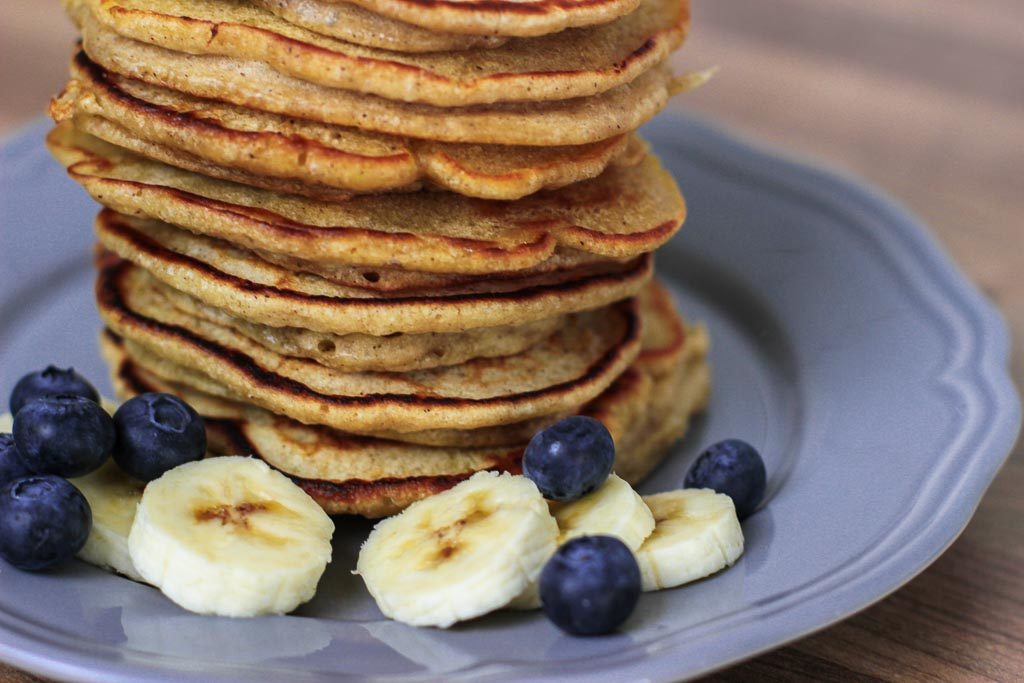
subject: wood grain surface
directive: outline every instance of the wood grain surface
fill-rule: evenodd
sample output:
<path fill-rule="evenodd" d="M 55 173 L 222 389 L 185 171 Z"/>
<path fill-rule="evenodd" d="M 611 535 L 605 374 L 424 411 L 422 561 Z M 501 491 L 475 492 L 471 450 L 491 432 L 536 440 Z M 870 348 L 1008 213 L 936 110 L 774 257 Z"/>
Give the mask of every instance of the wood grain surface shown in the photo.
<path fill-rule="evenodd" d="M 1024 4 L 1019 0 L 933 0 L 924 3 L 887 0 L 693 0 L 695 20 L 692 40 L 674 62 L 683 68 L 721 67 L 713 83 L 674 102 L 673 107 L 697 112 L 757 139 L 858 174 L 891 193 L 924 218 L 960 265 L 1005 312 L 1016 340 L 1024 339 Z M 924 573 L 884 601 L 827 630 L 710 677 L 716 681 L 919 681 L 1024 681 L 1024 454 L 1019 444 L 961 538 Z M 41 112 L 49 95 L 61 87 L 73 33 L 54 2 L 7 0 L 0 4 L 0 133 L 9 131 Z M 1024 351 L 1016 346 L 1012 369 L 1019 386 L 1024 384 Z M 0 668 L 0 683 L 39 680 L 9 668 Z"/>

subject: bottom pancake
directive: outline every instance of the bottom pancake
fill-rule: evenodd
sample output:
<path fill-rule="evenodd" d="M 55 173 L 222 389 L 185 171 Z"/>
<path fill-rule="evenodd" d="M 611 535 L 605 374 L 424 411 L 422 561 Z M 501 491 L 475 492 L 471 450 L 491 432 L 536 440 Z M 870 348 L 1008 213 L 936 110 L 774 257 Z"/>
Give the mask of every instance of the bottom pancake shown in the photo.
<path fill-rule="evenodd" d="M 481 470 L 519 471 L 523 445 L 484 447 L 429 447 L 377 437 L 357 436 L 324 427 L 300 424 L 251 405 L 202 393 L 155 376 L 133 364 L 121 341 L 108 331 L 102 337 L 103 352 L 113 369 L 116 390 L 123 399 L 148 391 L 165 391 L 180 395 L 207 418 L 211 452 L 221 454 L 252 454 L 260 457 L 289 476 L 330 513 L 379 517 L 393 514 L 417 500 L 438 493 Z M 632 484 L 641 481 L 662 459 L 673 442 L 684 433 L 691 415 L 704 407 L 710 387 L 710 373 L 706 360 L 709 339 L 701 327 L 687 330 L 680 324 L 675 334 L 662 335 L 657 346 L 647 348 L 637 361 L 603 393 L 580 411 L 603 421 L 617 443 L 616 472 Z M 670 305 L 663 291 L 657 290 L 658 303 Z"/>

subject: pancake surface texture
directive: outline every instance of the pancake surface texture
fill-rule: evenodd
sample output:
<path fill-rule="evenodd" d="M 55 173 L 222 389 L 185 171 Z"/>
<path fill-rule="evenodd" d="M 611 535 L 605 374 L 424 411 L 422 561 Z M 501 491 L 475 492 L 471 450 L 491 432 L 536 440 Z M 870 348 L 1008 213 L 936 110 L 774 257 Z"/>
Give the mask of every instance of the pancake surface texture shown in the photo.
<path fill-rule="evenodd" d="M 519 324 L 603 306 L 636 294 L 652 276 L 653 262 L 649 254 L 631 261 L 493 282 L 492 291 L 423 291 L 417 295 L 383 296 L 367 290 L 343 286 L 314 275 L 290 271 L 222 241 L 198 236 L 162 223 L 131 218 L 105 210 L 97 217 L 96 230 L 100 243 L 111 252 L 147 270 L 159 280 L 210 305 L 247 320 L 276 327 L 302 326 L 308 329 L 337 334 L 360 333 L 381 336 L 397 333 L 458 332 L 474 328 Z"/>
<path fill-rule="evenodd" d="M 353 4 L 328 0 L 252 0 L 253 4 L 276 14 L 284 20 L 317 33 L 365 46 L 402 52 L 428 52 L 466 50 L 473 48 L 495 47 L 504 43 L 508 39 L 498 36 L 478 36 L 427 30 L 419 26 L 383 16 Z"/>
<path fill-rule="evenodd" d="M 311 359 L 325 366 L 349 371 L 374 370 L 394 372 L 455 365 L 474 358 L 495 358 L 517 354 L 545 340 L 566 323 L 563 316 L 523 324 L 492 328 L 477 328 L 458 333 L 401 334 L 382 336 L 359 334 L 337 335 L 293 327 L 271 327 L 242 320 L 156 281 L 142 270 L 138 276 L 152 292 L 139 306 L 139 311 L 146 316 L 155 306 L 164 309 L 175 308 L 187 314 L 224 326 L 281 355 Z"/>
<path fill-rule="evenodd" d="M 157 163 L 77 132 L 64 122 L 47 137 L 50 150 L 97 200 L 122 213 L 145 216 L 253 249 L 320 262 L 373 267 L 390 267 L 446 274 L 505 273 L 539 267 L 554 255 L 566 256 L 572 250 L 614 259 L 628 259 L 656 249 L 678 231 L 686 217 L 686 205 L 671 177 L 650 154 L 636 166 L 610 168 L 598 178 L 512 202 L 486 202 L 440 192 L 359 196 L 343 202 L 323 202 L 224 182 Z"/>
<path fill-rule="evenodd" d="M 291 117 L 409 137 L 448 142 L 536 146 L 581 145 L 600 141 L 638 128 L 663 108 L 670 96 L 700 84 L 704 79 L 675 78 L 664 63 L 653 67 L 630 82 L 593 96 L 551 101 L 504 103 L 459 107 L 441 107 L 400 101 L 316 84 L 281 73 L 258 61 L 181 53 L 123 37 L 86 15 L 82 21 L 84 50 L 92 60 L 111 72 L 199 97 L 208 98 Z"/>
<path fill-rule="evenodd" d="M 461 34 L 480 35 L 534 36 L 557 32 L 567 28 L 605 23 L 632 12 L 639 5 L 639 0 L 499 0 L 446 0 L 442 2 L 429 2 L 422 0 L 351 0 L 354 4 L 379 14 L 424 27 L 434 31 L 449 31 Z"/>
<path fill-rule="evenodd" d="M 72 80 L 50 108 L 56 121 L 73 120 L 77 129 L 147 157 L 202 174 L 274 190 L 323 199 L 344 199 L 348 194 L 417 188 L 425 184 L 470 196 L 506 200 L 596 177 L 614 161 L 632 166 L 643 158 L 645 145 L 636 138 L 624 134 L 581 146 L 536 147 L 456 144 L 410 139 L 290 118 L 195 97 L 107 72 L 79 52 L 72 61 Z"/>
<path fill-rule="evenodd" d="M 243 0 L 68 0 L 76 17 L 88 13 L 93 19 L 121 36 L 181 53 L 222 57 L 234 60 L 260 62 L 282 74 L 319 85 L 375 95 L 391 100 L 422 103 L 440 107 L 459 107 L 500 102 L 557 100 L 593 96 L 627 83 L 665 59 L 682 42 L 688 21 L 686 0 L 644 0 L 636 11 L 617 21 L 598 27 L 572 30 L 549 37 L 512 41 L 499 47 L 450 53 L 404 54 L 347 43 L 300 28 Z"/>
<path fill-rule="evenodd" d="M 149 370 L 171 377 L 186 376 L 176 370 L 178 366 L 198 373 L 256 404 L 306 423 L 319 423 L 347 431 L 372 432 L 384 430 L 467 429 L 518 422 L 567 410 L 593 399 L 630 365 L 640 350 L 640 321 L 632 299 L 601 310 L 573 315 L 548 338 L 516 355 L 499 358 L 476 358 L 457 365 L 403 373 L 342 372 L 309 360 L 280 355 L 225 326 L 192 316 L 164 304 L 152 302 L 153 294 L 135 266 L 122 262 L 102 268 L 97 285 L 97 299 L 104 322 L 128 343 L 145 348 L 132 351 Z M 154 318 L 139 312 L 144 307 Z M 209 389 L 205 380 L 198 389 Z"/>

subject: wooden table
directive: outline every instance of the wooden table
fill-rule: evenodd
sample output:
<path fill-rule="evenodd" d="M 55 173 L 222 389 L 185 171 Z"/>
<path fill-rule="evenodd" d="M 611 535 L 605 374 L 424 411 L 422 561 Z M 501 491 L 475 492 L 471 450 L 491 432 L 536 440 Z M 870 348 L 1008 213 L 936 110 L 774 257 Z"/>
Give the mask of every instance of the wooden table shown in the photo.
<path fill-rule="evenodd" d="M 719 75 L 706 88 L 678 99 L 672 106 L 696 111 L 754 137 L 857 173 L 887 190 L 924 217 L 959 263 L 1005 311 L 1016 339 L 1024 339 L 1024 75 L 1023 3 L 1019 0 L 932 0 L 928 3 L 887 0 L 694 0 L 695 26 L 690 44 L 675 60 L 684 69 L 720 65 Z M 835 627 L 711 677 L 722 681 L 773 680 L 1024 680 L 1024 462 L 1019 445 L 961 538 L 930 569 L 892 596 Z M 72 33 L 51 1 L 7 0 L 0 4 L 0 132 L 10 130 L 41 110 L 48 96 L 61 86 Z M 1024 354 L 1018 346 L 1012 360 L 1017 383 L 1024 385 Z M 13 670 L 0 668 L 0 683 L 38 680 Z"/>

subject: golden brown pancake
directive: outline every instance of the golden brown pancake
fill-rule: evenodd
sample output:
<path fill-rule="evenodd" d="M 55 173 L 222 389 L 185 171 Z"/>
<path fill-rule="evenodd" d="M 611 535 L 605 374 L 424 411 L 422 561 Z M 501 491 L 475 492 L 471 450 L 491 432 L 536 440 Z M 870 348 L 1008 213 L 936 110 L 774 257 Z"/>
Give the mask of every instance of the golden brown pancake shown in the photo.
<path fill-rule="evenodd" d="M 255 254 L 264 260 L 290 271 L 315 275 L 335 284 L 382 294 L 413 295 L 428 290 L 439 294 L 494 290 L 496 285 L 505 280 L 513 280 L 589 267 L 599 267 L 610 259 L 574 250 L 564 250 L 532 268 L 512 272 L 477 275 L 427 273 L 395 268 L 369 268 L 340 264 L 321 263 L 256 249 Z"/>
<path fill-rule="evenodd" d="M 158 296 L 152 297 L 151 305 L 178 309 L 190 315 L 225 326 L 282 355 L 310 359 L 326 366 L 350 371 L 373 370 L 393 372 L 424 369 L 458 364 L 474 358 L 491 358 L 517 354 L 547 338 L 565 323 L 564 316 L 496 328 L 478 328 L 457 333 L 398 334 L 381 337 L 362 334 L 336 335 L 292 327 L 279 328 L 256 324 L 232 316 L 155 280 L 144 271 L 140 275 Z"/>
<path fill-rule="evenodd" d="M 663 108 L 670 96 L 697 87 L 707 79 L 707 73 L 675 78 L 666 64 L 657 65 L 630 82 L 594 96 L 552 101 L 508 103 L 462 107 L 439 107 L 418 103 L 410 103 L 314 84 L 278 72 L 260 62 L 180 53 L 126 38 L 85 17 L 82 47 L 92 60 L 114 73 L 193 95 L 286 116 L 395 135 L 446 142 L 534 146 L 584 145 L 635 130 Z"/>
<path fill-rule="evenodd" d="M 512 202 L 485 202 L 447 193 L 425 193 L 357 197 L 345 202 L 321 202 L 218 181 L 153 162 L 76 131 L 64 122 L 46 138 L 51 151 L 96 200 L 122 213 L 153 218 L 251 249 L 318 262 L 427 272 L 447 275 L 504 273 L 542 267 L 551 258 L 569 259 L 573 250 L 614 259 L 628 259 L 656 249 L 678 231 L 686 216 L 686 206 L 671 176 L 651 157 L 634 167 L 609 169 L 598 178 Z"/>
<path fill-rule="evenodd" d="M 687 0 L 643 0 L 637 10 L 616 21 L 599 26 L 569 30 L 554 36 L 512 40 L 498 47 L 465 51 L 410 54 L 377 49 L 342 41 L 303 29 L 243 0 L 66 0 L 73 17 L 80 22 L 87 41 L 96 24 L 130 39 L 183 54 L 220 57 L 241 63 L 260 62 L 281 74 L 322 86 L 372 95 L 395 101 L 420 103 L 441 107 L 463 107 L 504 102 L 552 101 L 594 96 L 628 83 L 661 62 L 682 43 L 689 21 Z M 249 86 L 258 89 L 265 84 L 249 76 Z"/>
<path fill-rule="evenodd" d="M 362 7 L 381 15 L 423 27 L 433 31 L 442 31 L 470 35 L 535 36 L 558 32 L 568 28 L 606 23 L 631 12 L 638 6 L 640 0 L 488 0 L 484 3 L 479 0 L 351 0 L 352 4 Z M 329 4 L 343 0 L 322 0 Z"/>
<path fill-rule="evenodd" d="M 284 20 L 317 33 L 360 45 L 401 52 L 428 52 L 466 50 L 473 48 L 495 47 L 506 42 L 507 38 L 499 36 L 479 36 L 433 31 L 375 13 L 353 4 L 328 0 L 251 0 L 254 4 L 276 14 Z"/>
<path fill-rule="evenodd" d="M 211 393 L 215 383 L 259 406 L 305 423 L 318 423 L 351 432 L 370 433 L 391 430 L 407 432 L 435 429 L 469 429 L 515 423 L 568 410 L 594 398 L 633 362 L 640 349 L 640 320 L 635 300 L 627 300 L 606 308 L 568 316 L 566 324 L 545 340 L 516 355 L 499 358 L 477 358 L 458 365 L 403 373 L 347 372 L 325 367 L 311 360 L 282 356 L 227 327 L 186 314 L 169 306 L 154 305 L 146 300 L 154 296 L 136 267 L 127 262 L 115 262 L 102 267 L 96 287 L 98 308 L 106 325 L 124 339 L 135 360 L 148 370 L 192 385 L 194 376 L 181 370 L 200 374 L 196 388 Z M 153 317 L 139 312 L 143 306 Z"/>
<path fill-rule="evenodd" d="M 382 296 L 365 290 L 341 286 L 314 275 L 292 272 L 264 261 L 251 252 L 160 223 L 131 218 L 106 210 L 98 215 L 95 228 L 101 245 L 111 252 L 142 267 L 164 283 L 242 319 L 277 327 L 297 326 L 337 334 L 359 333 L 380 336 L 397 333 L 457 332 L 475 328 L 519 324 L 578 311 L 594 309 L 637 294 L 652 276 L 653 260 L 649 254 L 622 264 L 581 268 L 523 278 L 496 281 L 489 292 L 477 288 L 463 293 L 422 291 L 416 295 Z"/>
<path fill-rule="evenodd" d="M 79 51 L 72 62 L 72 79 L 49 109 L 56 121 L 73 120 L 77 129 L 152 159 L 209 176 L 269 189 L 323 199 L 343 199 L 354 193 L 417 189 L 424 184 L 474 197 L 509 200 L 598 176 L 611 163 L 634 165 L 643 159 L 647 146 L 635 136 L 622 135 L 581 146 L 539 147 L 455 144 L 397 137 L 295 119 L 194 97 L 105 71 Z"/>

